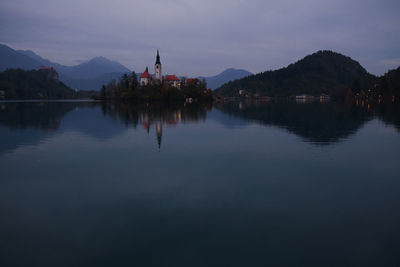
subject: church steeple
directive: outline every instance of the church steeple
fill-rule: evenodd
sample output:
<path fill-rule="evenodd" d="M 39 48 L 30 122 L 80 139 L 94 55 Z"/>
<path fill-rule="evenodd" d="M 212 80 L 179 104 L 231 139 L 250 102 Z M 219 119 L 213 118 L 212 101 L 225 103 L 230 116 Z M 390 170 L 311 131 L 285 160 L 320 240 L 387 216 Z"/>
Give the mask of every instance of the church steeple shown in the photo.
<path fill-rule="evenodd" d="M 156 80 L 161 83 L 162 81 L 161 63 L 160 59 L 159 50 L 157 49 L 156 61 L 155 66 L 155 80 Z"/>
<path fill-rule="evenodd" d="M 155 64 L 160 64 L 161 66 L 159 51 L 157 48 L 157 53 L 156 60 Z"/>

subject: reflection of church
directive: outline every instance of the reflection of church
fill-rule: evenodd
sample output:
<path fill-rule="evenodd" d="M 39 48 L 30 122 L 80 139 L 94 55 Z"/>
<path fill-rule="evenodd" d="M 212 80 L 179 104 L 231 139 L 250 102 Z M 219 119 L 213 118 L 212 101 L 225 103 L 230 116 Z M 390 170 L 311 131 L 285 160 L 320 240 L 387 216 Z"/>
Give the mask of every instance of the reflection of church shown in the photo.
<path fill-rule="evenodd" d="M 141 125 L 145 129 L 148 134 L 154 129 L 159 149 L 160 149 L 163 135 L 163 131 L 165 131 L 165 127 L 169 128 L 181 123 L 185 124 L 195 122 L 199 120 L 205 120 L 207 112 L 211 110 L 211 103 L 206 103 L 202 104 L 198 103 L 194 104 L 180 103 L 171 103 L 167 105 L 163 103 L 151 102 L 153 103 L 142 103 L 138 104 L 120 103 L 117 105 L 107 105 L 106 103 L 102 103 L 102 110 L 104 114 L 114 118 L 118 118 L 127 124 L 132 125 L 135 129 Z"/>
<path fill-rule="evenodd" d="M 181 121 L 181 113 L 178 109 L 178 111 L 176 111 L 164 114 L 154 115 L 145 112 L 141 114 L 141 118 L 140 118 L 143 126 L 149 134 L 151 126 L 154 122 L 155 125 L 156 135 L 159 151 L 161 147 L 162 136 L 163 132 L 163 124 L 171 125 L 175 125 Z"/>

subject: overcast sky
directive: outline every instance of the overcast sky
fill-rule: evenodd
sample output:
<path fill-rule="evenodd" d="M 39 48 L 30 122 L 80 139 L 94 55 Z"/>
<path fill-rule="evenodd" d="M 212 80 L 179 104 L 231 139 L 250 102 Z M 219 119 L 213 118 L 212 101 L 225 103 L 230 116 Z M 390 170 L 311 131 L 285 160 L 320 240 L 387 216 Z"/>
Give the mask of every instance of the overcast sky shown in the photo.
<path fill-rule="evenodd" d="M 254 73 L 283 67 L 315 51 L 325 49 L 333 50 L 349 56 L 357 60 L 371 73 L 382 74 L 389 69 L 400 65 L 400 0 L 278 0 L 274 1 L 262 0 L 117 0 L 110 1 L 93 0 L 1 0 L 0 5 L 0 43 L 8 45 L 15 49 L 29 49 L 50 60 L 67 65 L 74 65 L 96 56 L 102 56 L 118 61 L 129 68 L 139 72 L 143 71 L 146 65 L 153 67 L 155 60 L 155 51 L 159 47 L 163 66 L 163 73 L 173 73 L 181 75 L 214 75 L 229 67 L 246 69 Z"/>

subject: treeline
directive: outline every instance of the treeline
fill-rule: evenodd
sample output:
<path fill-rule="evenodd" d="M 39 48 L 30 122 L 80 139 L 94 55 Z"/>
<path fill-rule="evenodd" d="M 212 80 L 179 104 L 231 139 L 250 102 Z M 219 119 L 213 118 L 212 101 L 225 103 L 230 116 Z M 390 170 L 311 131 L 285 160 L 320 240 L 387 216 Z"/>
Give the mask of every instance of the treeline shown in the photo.
<path fill-rule="evenodd" d="M 199 80 L 195 79 L 187 84 L 185 79 L 182 79 L 179 88 L 173 86 L 166 82 L 161 84 L 155 82 L 145 86 L 140 86 L 135 71 L 130 74 L 124 74 L 118 81 L 114 80 L 105 85 L 103 85 L 97 98 L 101 100 L 127 100 L 131 101 L 140 100 L 182 100 L 186 98 L 191 98 L 201 100 L 212 100 L 212 91 L 208 89 L 205 80 Z"/>
<path fill-rule="evenodd" d="M 57 72 L 53 69 L 28 70 L 30 71 L 19 69 L 9 69 L 0 73 L 0 99 L 65 99 L 88 98 L 93 96 L 95 92 L 83 91 L 76 91 L 70 88 L 60 81 L 59 80 Z"/>
<path fill-rule="evenodd" d="M 397 69 L 389 71 L 384 75 L 378 79 L 378 84 L 380 87 L 381 92 L 390 96 L 400 97 L 400 67 L 397 68 Z"/>
<path fill-rule="evenodd" d="M 364 99 L 370 101 L 376 101 L 380 102 L 389 100 L 389 101 L 393 102 L 397 99 L 399 102 L 400 94 L 400 67 L 394 70 L 391 70 L 385 74 L 379 77 L 375 77 L 367 79 L 355 81 L 351 89 L 351 96 L 361 100 Z"/>

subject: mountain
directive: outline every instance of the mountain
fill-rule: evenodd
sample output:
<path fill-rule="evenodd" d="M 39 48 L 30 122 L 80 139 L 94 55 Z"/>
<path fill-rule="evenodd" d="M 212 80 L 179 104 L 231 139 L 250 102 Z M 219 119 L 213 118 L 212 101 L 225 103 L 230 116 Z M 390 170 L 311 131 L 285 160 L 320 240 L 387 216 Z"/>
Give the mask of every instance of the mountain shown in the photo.
<path fill-rule="evenodd" d="M 131 71 L 118 62 L 112 61 L 103 57 L 97 57 L 78 65 L 70 67 L 65 67 L 61 70 L 63 74 L 70 77 L 74 79 L 94 79 L 107 73 L 130 73 Z"/>
<path fill-rule="evenodd" d="M 72 88 L 84 88 L 79 90 L 87 90 L 92 91 L 90 90 L 98 91 L 102 86 L 107 84 L 111 81 L 114 80 L 118 81 L 125 73 L 119 72 L 114 72 L 110 73 L 105 73 L 91 79 L 72 79 L 68 77 L 60 75 L 60 80 L 61 80 L 65 83 Z"/>
<path fill-rule="evenodd" d="M 121 64 L 103 57 L 96 57 L 86 62 L 73 66 L 66 66 L 48 60 L 41 57 L 30 50 L 15 50 L 5 45 L 0 45 L 0 71 L 10 68 L 20 68 L 26 70 L 38 69 L 42 65 L 49 67 L 53 67 L 59 74 L 60 80 L 70 87 L 80 90 L 100 90 L 101 85 L 106 83 L 114 79 L 118 79 L 125 73 L 130 73 L 131 71 Z"/>
<path fill-rule="evenodd" d="M 70 78 L 71 79 L 76 80 L 88 79 L 86 80 L 94 79 L 105 74 L 112 73 L 130 73 L 130 70 L 121 64 L 115 61 L 112 61 L 104 57 L 96 57 L 90 60 L 75 66 L 66 66 L 56 63 L 50 61 L 41 57 L 30 50 L 19 50 L 15 52 L 17 52 L 27 56 L 35 60 L 41 64 L 47 66 L 55 68 L 60 74 Z"/>
<path fill-rule="evenodd" d="M 242 78 L 248 76 L 253 75 L 252 73 L 242 69 L 236 69 L 230 68 L 217 75 L 208 77 L 199 77 L 199 79 L 205 79 L 207 83 L 207 87 L 213 89 L 215 89 L 219 87 L 225 83 Z"/>
<path fill-rule="evenodd" d="M 367 80 L 371 80 L 375 77 L 370 74 L 357 62 L 349 57 L 330 51 L 319 51 L 309 55 L 295 63 L 278 70 L 264 72 L 227 83 L 218 88 L 215 92 L 227 96 L 235 96 L 239 95 L 239 90 L 243 89 L 248 92 L 256 94 L 272 96 L 288 96 L 300 94 L 309 94 L 313 95 L 326 94 L 333 96 L 341 96 L 345 95 L 347 90 L 356 84 Z"/>
<path fill-rule="evenodd" d="M 28 50 L 22 51 L 20 50 L 19 52 L 31 57 L 39 62 L 43 65 L 55 68 L 60 74 L 60 80 L 67 84 L 69 86 L 81 90 L 99 90 L 103 84 L 105 84 L 114 79 L 118 80 L 123 74 L 132 72 L 130 70 L 121 64 L 103 57 L 96 57 L 88 61 L 75 66 L 65 66 L 42 58 L 33 52 Z"/>
<path fill-rule="evenodd" d="M 50 66 L 54 68 L 55 67 L 63 67 L 61 64 L 55 63 L 41 57 L 33 52 L 34 51 L 28 50 L 16 50 L 16 52 L 17 52 L 24 55 L 29 57 L 44 66 Z"/>
<path fill-rule="evenodd" d="M 0 44 L 0 71 L 4 71 L 8 68 L 20 68 L 28 70 L 31 69 L 38 69 L 41 64 L 39 62 L 32 58 L 26 55 L 20 53 L 16 51 L 5 45 Z"/>

